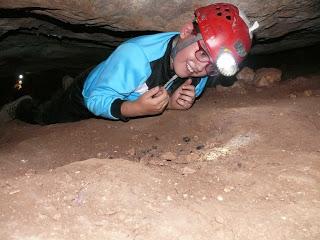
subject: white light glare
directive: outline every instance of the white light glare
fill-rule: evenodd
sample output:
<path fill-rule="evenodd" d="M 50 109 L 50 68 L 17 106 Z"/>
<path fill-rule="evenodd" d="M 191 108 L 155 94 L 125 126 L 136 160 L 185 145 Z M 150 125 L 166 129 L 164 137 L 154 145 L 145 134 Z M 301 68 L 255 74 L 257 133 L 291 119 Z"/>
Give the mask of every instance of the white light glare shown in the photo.
<path fill-rule="evenodd" d="M 17 77 L 19 77 L 19 79 L 23 79 L 25 77 L 21 74 Z"/>
<path fill-rule="evenodd" d="M 234 75 L 237 71 L 237 64 L 234 58 L 231 53 L 227 52 L 224 52 L 218 57 L 217 62 L 217 66 L 222 75 L 226 76 L 230 76 Z"/>

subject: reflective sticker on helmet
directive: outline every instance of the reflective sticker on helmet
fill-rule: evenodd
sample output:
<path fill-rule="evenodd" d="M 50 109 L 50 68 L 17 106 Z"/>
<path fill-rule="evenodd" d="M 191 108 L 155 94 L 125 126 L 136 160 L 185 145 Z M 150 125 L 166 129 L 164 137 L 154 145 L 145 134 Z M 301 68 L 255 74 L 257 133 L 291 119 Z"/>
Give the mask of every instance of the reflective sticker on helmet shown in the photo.
<path fill-rule="evenodd" d="M 239 56 L 244 57 L 248 54 L 247 53 L 244 46 L 242 42 L 238 40 L 234 45 L 234 47 L 239 55 Z"/>

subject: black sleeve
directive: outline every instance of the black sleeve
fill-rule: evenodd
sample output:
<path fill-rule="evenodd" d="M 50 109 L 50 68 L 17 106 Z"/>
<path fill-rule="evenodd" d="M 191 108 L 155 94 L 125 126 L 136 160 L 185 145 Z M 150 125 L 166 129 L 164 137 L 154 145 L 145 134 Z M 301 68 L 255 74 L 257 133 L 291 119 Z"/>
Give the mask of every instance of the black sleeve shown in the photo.
<path fill-rule="evenodd" d="M 121 106 L 125 100 L 117 99 L 111 104 L 111 112 L 112 116 L 121 120 L 125 122 L 129 121 L 129 118 L 125 117 L 121 114 Z"/>

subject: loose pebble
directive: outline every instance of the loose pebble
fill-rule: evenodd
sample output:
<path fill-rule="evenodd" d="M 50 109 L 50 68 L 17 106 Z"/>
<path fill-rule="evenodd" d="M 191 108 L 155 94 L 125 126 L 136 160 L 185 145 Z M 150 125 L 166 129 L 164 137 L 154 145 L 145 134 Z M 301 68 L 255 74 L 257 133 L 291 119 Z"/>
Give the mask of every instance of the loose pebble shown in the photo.
<path fill-rule="evenodd" d="M 309 97 L 313 95 L 312 91 L 310 90 L 305 90 L 304 93 L 305 96 Z"/>
<path fill-rule="evenodd" d="M 188 167 L 184 167 L 182 170 L 182 174 L 185 175 L 192 174 L 196 172 L 197 171 L 193 169 Z"/>
<path fill-rule="evenodd" d="M 225 199 L 220 195 L 218 195 L 217 198 L 218 201 L 223 201 Z"/>
<path fill-rule="evenodd" d="M 20 192 L 21 190 L 18 189 L 10 192 L 9 191 L 9 195 L 12 195 Z"/>
<path fill-rule="evenodd" d="M 227 193 L 232 191 L 233 189 L 234 191 L 234 187 L 232 186 L 228 186 L 224 188 L 224 192 L 228 192 Z"/>
<path fill-rule="evenodd" d="M 191 141 L 190 137 L 186 137 L 188 136 L 184 137 L 183 136 L 183 141 L 186 142 L 190 142 Z"/>
<path fill-rule="evenodd" d="M 293 99 L 297 98 L 297 95 L 295 94 L 289 94 L 289 98 Z"/>

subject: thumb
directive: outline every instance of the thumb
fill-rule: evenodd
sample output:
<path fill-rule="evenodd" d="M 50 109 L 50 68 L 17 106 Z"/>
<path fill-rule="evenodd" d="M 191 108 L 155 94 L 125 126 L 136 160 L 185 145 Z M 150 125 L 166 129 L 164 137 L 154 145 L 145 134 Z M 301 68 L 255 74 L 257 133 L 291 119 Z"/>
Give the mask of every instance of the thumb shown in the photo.
<path fill-rule="evenodd" d="M 160 89 L 160 87 L 158 86 L 155 87 L 147 91 L 144 95 L 147 97 L 151 97 L 158 93 Z"/>
<path fill-rule="evenodd" d="M 191 85 L 192 83 L 192 79 L 190 77 L 189 79 L 185 81 L 183 85 Z"/>

